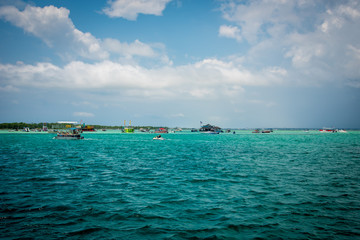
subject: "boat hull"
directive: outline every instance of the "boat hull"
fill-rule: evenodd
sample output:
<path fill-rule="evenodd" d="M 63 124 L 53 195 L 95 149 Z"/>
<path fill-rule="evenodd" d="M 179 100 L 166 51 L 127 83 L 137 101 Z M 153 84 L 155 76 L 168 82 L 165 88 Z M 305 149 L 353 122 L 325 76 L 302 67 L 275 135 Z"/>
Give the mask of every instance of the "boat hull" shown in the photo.
<path fill-rule="evenodd" d="M 164 140 L 164 138 L 160 137 L 161 138 L 155 137 L 154 136 L 153 140 Z"/>
<path fill-rule="evenodd" d="M 219 132 L 211 131 L 200 131 L 200 133 L 207 134 L 219 134 Z"/>

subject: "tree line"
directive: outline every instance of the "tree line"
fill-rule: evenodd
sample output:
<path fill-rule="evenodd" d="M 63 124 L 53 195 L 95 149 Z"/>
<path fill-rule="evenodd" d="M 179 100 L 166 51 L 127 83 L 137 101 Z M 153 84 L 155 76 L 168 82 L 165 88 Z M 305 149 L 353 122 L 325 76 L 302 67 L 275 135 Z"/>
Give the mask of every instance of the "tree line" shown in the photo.
<path fill-rule="evenodd" d="M 44 124 L 45 123 L 29 123 L 19 122 L 15 122 L 13 123 L 0 123 L 0 129 L 15 129 L 13 130 L 20 129 L 28 128 L 33 129 L 42 129 Z M 46 123 L 47 128 L 50 129 L 59 129 L 66 128 L 67 124 L 51 123 Z M 124 129 L 124 126 L 114 126 L 96 125 L 90 125 L 92 126 L 96 129 Z M 146 126 L 131 126 L 131 128 L 138 129 L 144 128 L 145 129 L 151 129 L 156 128 L 158 127 Z M 80 125 L 81 124 L 76 124 L 76 126 Z"/>

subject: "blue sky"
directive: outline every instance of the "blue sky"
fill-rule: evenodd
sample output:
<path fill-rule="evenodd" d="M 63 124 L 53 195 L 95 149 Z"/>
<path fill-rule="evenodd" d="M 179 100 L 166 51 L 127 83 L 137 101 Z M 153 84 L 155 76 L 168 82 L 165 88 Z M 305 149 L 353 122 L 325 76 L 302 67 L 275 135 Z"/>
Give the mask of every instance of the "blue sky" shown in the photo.
<path fill-rule="evenodd" d="M 200 121 L 226 127 L 239 128 L 288 127 L 319 128 L 323 127 L 354 128 L 360 127 L 360 20 L 360 2 L 355 0 L 341 1 L 314 1 L 262 0 L 246 1 L 224 0 L 146 0 L 78 1 L 66 0 L 40 1 L 0 0 L 0 122 L 54 122 L 63 120 L 84 121 L 89 124 L 122 125 L 125 120 L 132 120 L 133 125 L 165 125 L 171 127 L 198 127 Z"/>

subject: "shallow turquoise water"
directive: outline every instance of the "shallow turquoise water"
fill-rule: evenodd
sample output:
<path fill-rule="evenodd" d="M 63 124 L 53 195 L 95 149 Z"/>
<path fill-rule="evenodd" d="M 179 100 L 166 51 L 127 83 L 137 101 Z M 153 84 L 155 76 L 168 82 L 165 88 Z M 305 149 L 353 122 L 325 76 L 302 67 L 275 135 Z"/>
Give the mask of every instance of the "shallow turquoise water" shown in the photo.
<path fill-rule="evenodd" d="M 209 135 L 195 133 L 181 134 L 164 134 L 165 141 L 152 141 L 153 134 L 128 134 L 108 133 L 84 134 L 85 140 L 55 140 L 51 134 L 0 134 L 0 239 L 28 238 L 45 239 L 69 238 L 76 239 L 255 239 L 360 239 L 360 134 L 356 132 L 345 134 L 307 134 L 300 132 L 277 132 L 270 134 L 231 134 Z"/>

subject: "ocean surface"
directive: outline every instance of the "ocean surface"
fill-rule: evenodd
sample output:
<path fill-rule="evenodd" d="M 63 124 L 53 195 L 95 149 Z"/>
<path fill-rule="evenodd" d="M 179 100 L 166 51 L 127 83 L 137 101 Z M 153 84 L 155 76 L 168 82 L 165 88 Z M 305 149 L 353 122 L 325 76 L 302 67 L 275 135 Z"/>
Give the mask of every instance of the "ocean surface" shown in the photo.
<path fill-rule="evenodd" d="M 338 133 L 328 133 L 293 131 L 278 131 L 268 134 L 253 134 L 249 131 L 239 131 L 235 134 L 210 135 L 186 132 L 171 134 L 163 134 L 165 141 L 153 140 L 155 134 L 143 133 L 127 134 L 108 131 L 93 133 L 84 133 L 84 140 L 55 140 L 53 134 L 15 133 L 0 133 L 0 239 L 240 239 L 360 239 L 360 132 Z"/>

